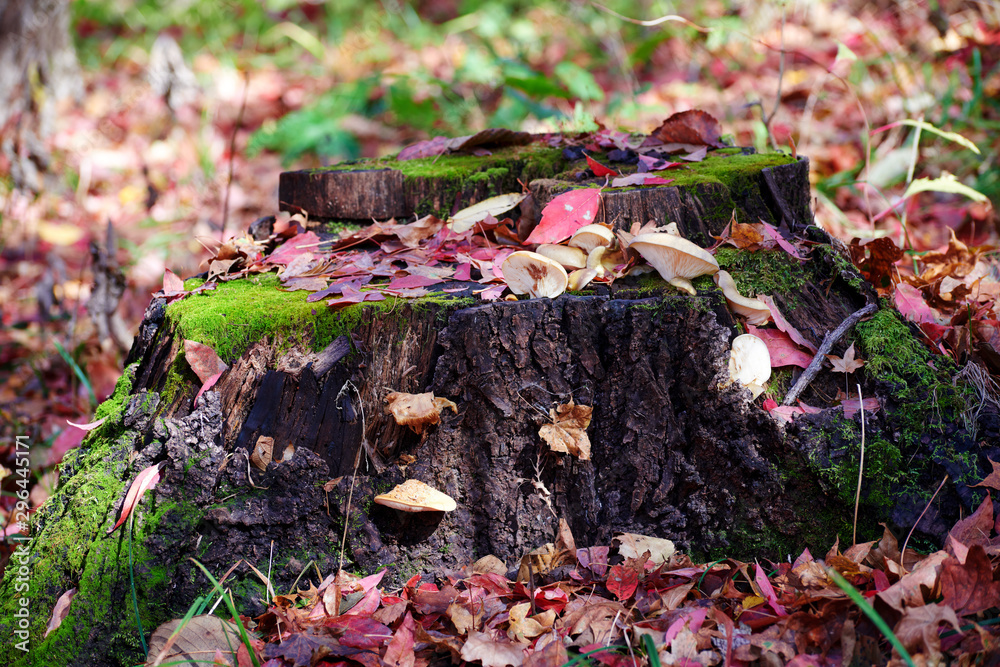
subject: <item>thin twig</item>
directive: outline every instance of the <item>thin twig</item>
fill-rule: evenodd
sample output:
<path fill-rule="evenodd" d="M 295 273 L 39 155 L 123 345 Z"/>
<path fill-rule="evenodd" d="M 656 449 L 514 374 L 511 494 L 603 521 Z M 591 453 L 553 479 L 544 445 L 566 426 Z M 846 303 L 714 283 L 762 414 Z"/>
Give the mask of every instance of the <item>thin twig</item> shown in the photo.
<path fill-rule="evenodd" d="M 785 49 L 784 31 L 786 19 L 786 8 L 783 4 L 782 11 L 780 38 L 781 47 L 779 59 L 779 73 L 775 103 L 773 108 L 770 114 L 762 114 L 762 120 L 772 145 L 772 149 L 777 149 L 777 143 L 770 129 L 770 124 L 779 109 L 781 105 L 782 84 L 785 67 L 786 54 Z M 763 113 L 763 103 L 761 107 Z"/>
<path fill-rule="evenodd" d="M 228 217 L 230 192 L 233 179 L 236 136 L 241 126 L 248 96 L 249 82 L 249 71 L 244 71 L 244 86 L 241 104 L 236 121 L 234 125 L 230 140 L 229 147 L 228 179 L 224 197 L 224 205 L 222 214 L 221 233 L 222 240 L 225 240 Z"/>
<path fill-rule="evenodd" d="M 905 552 L 909 541 L 916 527 L 919 523 L 946 482 L 949 478 L 949 474 L 946 474 L 929 501 L 910 530 L 904 543 L 900 553 L 900 566 L 901 572 L 905 572 L 905 568 L 903 564 Z"/>
<path fill-rule="evenodd" d="M 857 521 L 864 466 L 865 442 L 865 424 L 863 400 L 861 388 L 860 384 L 857 385 L 861 418 L 861 447 L 858 479 L 855 502 L 853 526 L 852 544 L 857 545 L 856 531 L 857 529 Z"/>
<path fill-rule="evenodd" d="M 861 319 L 875 312 L 878 308 L 877 304 L 872 303 L 853 313 L 844 320 L 834 331 L 827 334 L 813 359 L 794 385 L 789 391 L 782 403 L 784 405 L 792 405 L 819 372 L 827 354 L 831 351 L 834 344 L 839 340 Z"/>
<path fill-rule="evenodd" d="M 340 550 L 338 568 L 338 573 L 343 569 L 343 561 L 353 493 L 358 468 L 360 463 L 362 451 L 365 449 L 366 433 L 366 421 L 362 399 L 359 390 L 349 379 L 338 394 L 337 398 L 349 388 L 353 390 L 358 400 L 362 421 L 362 442 L 359 447 L 355 457 L 354 468 L 352 472 L 351 481 L 344 515 L 344 528 Z"/>

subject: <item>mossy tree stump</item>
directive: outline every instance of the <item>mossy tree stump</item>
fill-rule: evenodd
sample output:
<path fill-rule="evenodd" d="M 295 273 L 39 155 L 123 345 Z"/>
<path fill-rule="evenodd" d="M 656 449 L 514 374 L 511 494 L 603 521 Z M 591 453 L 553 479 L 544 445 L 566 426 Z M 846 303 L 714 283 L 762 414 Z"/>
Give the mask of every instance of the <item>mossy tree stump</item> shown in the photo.
<path fill-rule="evenodd" d="M 579 545 L 608 544 L 617 530 L 669 538 L 698 557 L 783 558 L 807 546 L 822 553 L 838 537 L 849 542 L 860 439 L 860 416 L 846 418 L 834 397 L 845 379 L 823 372 L 802 398 L 823 410 L 783 425 L 753 402 L 748 391 L 726 386 L 729 343 L 740 331 L 711 279 L 696 279 L 697 296 L 681 295 L 656 279 L 628 280 L 559 298 L 484 303 L 466 293 L 357 305 L 335 313 L 306 300 L 305 292 L 283 292 L 274 276 L 230 282 L 173 304 L 151 302 L 119 389 L 96 415 L 108 419 L 65 459 L 58 489 L 32 523 L 32 652 L 27 658 L 5 643 L 5 664 L 122 665 L 140 662 L 128 575 L 128 538 L 124 529 L 107 536 L 131 480 L 145 467 L 165 461 L 162 480 L 136 510 L 134 543 L 137 601 L 145 631 L 181 614 L 209 586 L 187 558 L 196 558 L 219 577 L 242 558 L 272 575 L 279 593 L 337 569 L 345 530 L 344 567 L 366 573 L 388 565 L 390 584 L 494 554 L 513 569 L 524 552 L 552 540 L 559 517 L 567 519 Z M 918 539 L 933 540 L 976 501 L 970 488 L 996 447 L 997 414 L 962 419 L 971 393 L 951 380 L 956 369 L 928 352 L 897 314 L 886 306 L 834 348 L 838 355 L 852 342 L 867 365 L 851 381 L 880 402 L 880 411 L 866 415 L 866 458 L 859 539 L 879 537 L 878 520 L 908 531 L 945 470 L 952 478 L 917 529 Z M 771 294 L 790 322 L 813 344 L 877 295 L 823 232 L 810 226 L 805 161 L 771 155 L 777 164 L 737 173 L 717 165 L 704 181 L 627 191 L 604 210 L 620 226 L 676 214 L 695 238 L 722 230 L 735 209 L 742 220 L 764 219 L 815 242 L 805 263 L 777 251 L 717 250 L 718 263 L 750 291 Z M 488 177 L 463 181 L 453 172 L 437 187 L 428 175 L 422 184 L 380 191 L 381 216 L 448 210 L 512 187 L 518 176 L 565 177 L 579 166 L 535 155 L 500 163 L 503 150 L 486 160 Z M 570 401 L 594 407 L 589 462 L 548 451 L 537 434 L 551 407 Z M 434 391 L 459 405 L 421 437 L 396 425 L 382 407 L 391 391 Z M 405 515 L 372 503 L 373 496 L 410 477 L 425 481 L 459 501 L 456 512 Z M 184 338 L 212 345 L 231 367 L 195 407 L 199 383 L 183 357 Z M 282 201 L 309 210 L 310 219 L 358 220 L 372 193 L 351 192 L 352 209 L 311 209 L 290 182 L 325 183 L 323 174 L 283 178 Z M 244 563 L 228 579 L 242 614 L 260 614 L 266 603 L 264 587 Z M 43 641 L 44 628 L 58 595 L 75 586 L 79 591 L 60 629 Z M 275 460 L 262 471 L 250 465 L 249 453 L 262 435 L 275 439 Z M 0 632 L 12 635 L 15 581 L 7 569 Z M 333 173 L 333 183 L 369 183 L 379 162 Z M 531 184 L 538 199 L 576 183 L 564 179 Z M 792 376 L 781 368 L 768 385 L 779 401 Z M 481 164 L 469 158 L 442 157 L 443 166 Z M 318 184 L 305 195 L 318 202 L 324 191 Z"/>

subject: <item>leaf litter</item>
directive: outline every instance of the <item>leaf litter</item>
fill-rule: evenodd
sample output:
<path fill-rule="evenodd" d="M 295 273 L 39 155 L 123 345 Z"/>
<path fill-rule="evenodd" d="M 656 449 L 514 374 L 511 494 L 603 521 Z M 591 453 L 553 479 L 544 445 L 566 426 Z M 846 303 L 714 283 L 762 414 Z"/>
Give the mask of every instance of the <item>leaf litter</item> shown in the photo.
<path fill-rule="evenodd" d="M 590 655 L 588 660 L 615 667 L 664 664 L 783 664 L 835 666 L 852 663 L 901 664 L 901 656 L 835 579 L 841 577 L 876 609 L 917 664 L 959 659 L 980 660 L 1000 649 L 1000 631 L 981 617 L 1000 606 L 1000 584 L 994 578 L 1000 551 L 991 498 L 987 496 L 976 512 L 952 528 L 945 549 L 926 555 L 901 549 L 895 535 L 886 527 L 881 539 L 841 549 L 836 543 L 822 559 L 807 550 L 785 562 L 743 562 L 731 558 L 700 565 L 662 539 L 627 533 L 615 537 L 616 546 L 578 548 L 564 520 L 556 541 L 526 555 L 517 575 L 493 557 L 430 577 L 414 576 L 399 589 L 389 591 L 377 587 L 386 571 L 362 578 L 342 573 L 293 594 L 276 596 L 270 609 L 257 619 L 240 619 L 258 633 L 262 643 L 253 648 L 271 667 L 328 666 L 353 667 L 412 666 L 461 661 L 499 667 L 527 665 L 559 667 L 574 656 Z M 982 483 L 1000 491 L 994 475 Z M 656 650 L 656 663 L 646 647 Z"/>

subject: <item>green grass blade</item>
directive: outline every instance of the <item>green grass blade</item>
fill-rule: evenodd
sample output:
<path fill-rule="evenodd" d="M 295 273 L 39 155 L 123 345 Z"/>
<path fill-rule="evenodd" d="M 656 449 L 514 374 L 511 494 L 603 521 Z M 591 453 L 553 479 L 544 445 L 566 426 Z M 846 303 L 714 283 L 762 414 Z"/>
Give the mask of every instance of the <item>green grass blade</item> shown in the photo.
<path fill-rule="evenodd" d="M 237 625 L 242 642 L 247 648 L 254 667 L 260 667 L 260 664 L 253 649 L 249 638 L 243 625 L 239 620 L 239 615 L 230 597 L 223 594 L 223 598 L 232 617 Z M 213 583 L 213 588 L 209 595 L 210 598 L 217 589 L 224 594 L 221 584 L 215 578 L 201 563 L 193 559 L 189 559 L 193 562 L 200 568 L 205 575 Z"/>
<path fill-rule="evenodd" d="M 92 408 L 96 407 L 98 403 L 94 390 L 89 380 L 82 369 L 58 340 L 55 340 L 54 343 L 58 352 L 63 359 L 70 367 L 78 379 L 88 392 Z"/>
<path fill-rule="evenodd" d="M 913 660 L 901 642 L 884 620 L 865 599 L 863 595 L 856 589 L 838 572 L 832 568 L 827 568 L 828 574 L 833 580 L 863 612 L 873 623 L 898 652 L 909 667 L 915 667 Z"/>

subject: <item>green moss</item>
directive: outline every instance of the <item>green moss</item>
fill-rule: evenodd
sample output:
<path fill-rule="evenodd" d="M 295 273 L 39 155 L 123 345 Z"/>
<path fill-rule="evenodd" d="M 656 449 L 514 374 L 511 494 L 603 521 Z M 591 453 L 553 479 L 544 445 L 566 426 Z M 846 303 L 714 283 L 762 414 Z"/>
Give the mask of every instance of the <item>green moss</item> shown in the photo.
<path fill-rule="evenodd" d="M 886 304 L 870 319 L 857 325 L 856 332 L 861 352 L 867 360 L 865 370 L 868 375 L 885 384 L 892 390 L 892 396 L 899 406 L 898 417 L 903 443 L 908 446 L 914 446 L 925 432 L 942 429 L 943 422 L 958 421 L 965 408 L 974 397 L 972 391 L 963 384 L 952 384 L 958 369 L 949 358 L 932 354 L 916 337 L 894 308 Z"/>
<path fill-rule="evenodd" d="M 761 294 L 772 295 L 776 294 L 793 295 L 808 282 L 810 273 L 802 263 L 783 251 L 770 250 L 748 251 L 721 245 L 715 252 L 715 258 L 721 268 L 732 275 L 742 296 L 753 297 Z"/>
<path fill-rule="evenodd" d="M 176 326 L 179 337 L 210 345 L 224 361 L 230 362 L 239 357 L 251 344 L 269 338 L 279 343 L 279 349 L 300 340 L 315 350 L 322 349 L 338 336 L 352 331 L 374 312 L 389 310 L 397 306 L 397 299 L 390 297 L 383 301 L 355 305 L 334 312 L 322 301 L 312 303 L 305 301 L 309 293 L 304 291 L 285 292 L 280 289 L 280 281 L 272 274 L 218 284 L 217 288 L 170 304 L 166 310 L 167 321 Z"/>
<path fill-rule="evenodd" d="M 828 259 L 836 270 L 841 278 L 845 280 L 856 291 L 861 292 L 864 288 L 864 279 L 848 257 L 831 245 L 826 244 L 822 244 L 817 247 L 818 252 L 824 257 Z"/>

